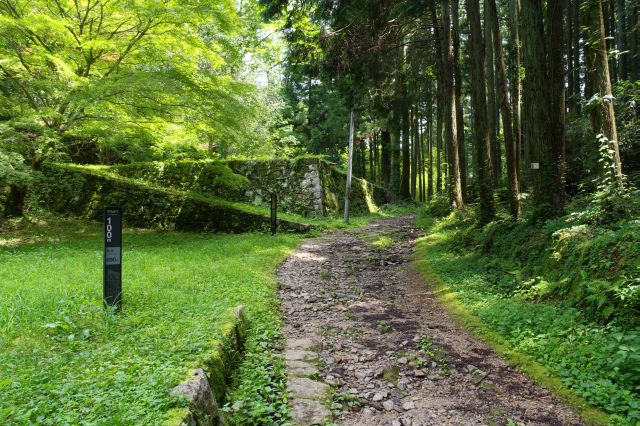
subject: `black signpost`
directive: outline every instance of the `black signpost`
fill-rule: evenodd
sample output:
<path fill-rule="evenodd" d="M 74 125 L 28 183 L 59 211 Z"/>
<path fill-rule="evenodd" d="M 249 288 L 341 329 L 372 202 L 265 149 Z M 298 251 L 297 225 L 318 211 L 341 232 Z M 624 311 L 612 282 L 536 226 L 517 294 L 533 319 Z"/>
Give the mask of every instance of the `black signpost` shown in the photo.
<path fill-rule="evenodd" d="M 105 307 L 113 306 L 118 312 L 121 308 L 122 292 L 122 282 L 121 280 L 122 272 L 122 209 L 118 206 L 109 206 L 104 208 L 104 272 L 103 291 Z"/>
<path fill-rule="evenodd" d="M 276 234 L 277 228 L 277 196 L 275 193 L 271 193 L 271 234 L 272 236 Z"/>

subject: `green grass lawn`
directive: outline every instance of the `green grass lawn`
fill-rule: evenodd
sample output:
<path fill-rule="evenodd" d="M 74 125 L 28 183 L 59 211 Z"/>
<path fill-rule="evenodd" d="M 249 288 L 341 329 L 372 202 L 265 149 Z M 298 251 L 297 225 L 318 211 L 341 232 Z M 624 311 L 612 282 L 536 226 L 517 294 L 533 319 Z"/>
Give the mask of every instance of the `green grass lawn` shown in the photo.
<path fill-rule="evenodd" d="M 186 377 L 187 372 L 210 346 L 210 341 L 220 335 L 216 325 L 224 312 L 237 305 L 244 305 L 250 320 L 260 322 L 262 333 L 277 333 L 278 315 L 275 294 L 275 268 L 298 244 L 300 236 L 282 233 L 275 237 L 259 234 L 221 235 L 125 230 L 123 246 L 123 313 L 115 316 L 102 308 L 102 238 L 99 225 L 75 221 L 51 221 L 33 226 L 3 227 L 0 231 L 0 393 L 0 424 L 162 424 L 165 412 L 177 404 L 168 392 Z"/>

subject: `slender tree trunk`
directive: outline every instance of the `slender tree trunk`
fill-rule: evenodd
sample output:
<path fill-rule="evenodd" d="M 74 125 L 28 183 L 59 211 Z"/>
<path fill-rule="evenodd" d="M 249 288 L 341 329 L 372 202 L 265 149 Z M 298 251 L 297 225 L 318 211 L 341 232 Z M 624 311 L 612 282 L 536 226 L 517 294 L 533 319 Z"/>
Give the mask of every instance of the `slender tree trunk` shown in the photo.
<path fill-rule="evenodd" d="M 464 118 L 463 103 L 464 99 L 462 74 L 460 64 L 460 36 L 459 13 L 459 0 L 452 0 L 452 29 L 453 51 L 453 61 L 455 84 L 455 96 L 456 122 L 458 141 L 458 154 L 460 166 L 460 173 L 463 196 L 466 197 L 467 191 L 467 166 L 464 129 Z"/>
<path fill-rule="evenodd" d="M 393 118 L 391 128 L 391 144 L 392 148 L 391 155 L 392 153 L 391 162 L 392 162 L 390 186 L 393 199 L 395 199 L 399 196 L 401 173 L 401 150 L 400 146 L 401 128 L 401 110 L 398 99 L 393 112 Z"/>
<path fill-rule="evenodd" d="M 419 136 L 418 127 L 418 120 L 417 105 L 412 108 L 412 150 L 411 180 L 411 187 L 412 197 L 417 200 L 417 187 L 418 165 L 418 140 Z"/>
<path fill-rule="evenodd" d="M 429 158 L 428 179 L 428 187 L 427 189 L 428 199 L 432 198 L 434 193 L 433 186 L 433 121 L 434 117 L 433 112 L 433 100 L 431 95 L 433 94 L 432 88 L 433 84 L 431 81 L 429 84 L 429 93 L 430 97 L 428 105 L 429 105 L 428 112 L 428 152 Z"/>
<path fill-rule="evenodd" d="M 369 178 L 371 182 L 375 182 L 376 177 L 375 162 L 374 153 L 376 148 L 375 147 L 376 133 L 370 136 L 368 140 L 369 150 Z"/>
<path fill-rule="evenodd" d="M 444 101 L 443 103 L 444 109 L 443 119 L 444 119 L 445 140 L 448 166 L 447 183 L 449 199 L 453 209 L 464 209 L 464 205 L 459 156 L 458 143 L 456 106 L 455 104 L 456 94 L 453 82 L 453 48 L 451 34 L 451 18 L 450 0 L 441 0 L 442 22 L 443 26 L 441 46 L 442 64 L 442 77 Z"/>
<path fill-rule="evenodd" d="M 515 162 L 515 147 L 512 126 L 512 116 L 508 96 L 507 76 L 501 36 L 499 29 L 499 22 L 495 0 L 487 0 L 488 9 L 491 19 L 496 62 L 497 90 L 498 100 L 501 108 L 505 151 L 507 166 L 507 183 L 510 212 L 513 218 L 518 218 L 521 213 L 519 194 L 519 178 Z"/>
<path fill-rule="evenodd" d="M 424 147 L 424 129 L 422 125 L 424 118 L 425 117 L 419 116 L 419 152 L 418 165 L 419 187 L 419 200 L 423 203 L 425 200 L 425 170 Z"/>
<path fill-rule="evenodd" d="M 475 0 L 466 0 L 466 5 L 469 28 L 469 46 L 471 77 L 471 97 L 473 113 L 473 127 L 474 147 L 477 159 L 477 183 L 479 195 L 479 224 L 483 225 L 493 220 L 495 213 L 493 194 L 490 152 L 491 148 L 491 142 L 487 126 L 486 83 L 484 74 L 485 68 L 484 60 L 485 58 L 480 19 L 479 1 Z"/>
<path fill-rule="evenodd" d="M 572 115 L 575 111 L 574 105 L 575 101 L 572 91 L 574 85 L 574 57 L 573 52 L 574 46 L 572 41 L 574 32 L 576 31 L 574 20 L 573 7 L 573 0 L 569 0 L 569 12 L 567 15 L 567 28 L 565 40 L 567 45 L 567 86 L 568 90 L 567 103 L 570 112 Z"/>
<path fill-rule="evenodd" d="M 627 17 L 625 0 L 616 0 L 617 12 L 617 28 L 616 32 L 617 36 L 617 49 L 621 52 L 627 52 Z M 619 65 L 618 69 L 619 73 L 619 78 L 622 80 L 626 80 L 628 76 L 628 53 L 621 53 L 619 60 Z"/>
<path fill-rule="evenodd" d="M 496 82 L 495 77 L 493 41 L 491 16 L 487 12 L 487 0 L 484 0 L 484 7 L 485 25 L 484 30 L 485 38 L 485 58 L 486 76 L 487 104 L 488 120 L 487 124 L 491 141 L 491 150 L 490 154 L 492 163 L 492 180 L 494 187 L 497 187 L 500 181 L 501 167 L 500 162 L 500 152 L 497 136 Z"/>
<path fill-rule="evenodd" d="M 521 101 L 522 95 L 521 62 L 520 18 L 520 0 L 509 0 L 510 13 L 509 26 L 511 42 L 509 45 L 511 46 L 510 55 L 512 57 L 510 70 L 511 90 L 511 96 L 513 115 L 513 131 L 515 150 L 515 162 L 518 176 L 521 177 L 521 154 L 523 147 L 522 108 Z"/>
<path fill-rule="evenodd" d="M 381 133 L 381 166 L 382 184 L 384 188 L 388 191 L 390 191 L 391 173 L 392 166 L 391 155 L 391 137 L 390 133 L 387 129 L 383 129 Z"/>
<path fill-rule="evenodd" d="M 579 0 L 572 0 L 570 12 L 573 15 L 574 29 L 572 36 L 573 50 L 572 48 L 573 60 L 573 88 L 569 88 L 573 98 L 572 102 L 573 104 L 573 108 L 575 115 L 580 114 L 581 108 L 581 66 L 580 55 L 581 47 L 580 45 L 581 23 L 579 15 Z"/>
<path fill-rule="evenodd" d="M 616 48 L 615 39 L 616 39 L 615 24 L 615 6 L 613 0 L 604 0 L 603 9 L 605 24 L 605 29 L 607 49 L 608 52 Z M 610 79 L 613 85 L 617 80 L 617 60 L 615 59 L 615 55 L 609 55 L 609 61 Z"/>
<path fill-rule="evenodd" d="M 640 78 L 640 56 L 638 40 L 640 29 L 639 15 L 638 11 L 639 7 L 637 0 L 632 4 L 630 10 L 628 10 L 629 20 L 628 29 L 629 27 L 629 36 L 631 41 L 629 46 L 630 50 L 631 77 L 631 81 L 638 81 Z"/>
<path fill-rule="evenodd" d="M 436 171 L 436 193 L 440 195 L 442 188 L 442 174 L 441 165 L 443 141 L 442 137 L 443 135 L 443 110 L 444 112 L 443 103 L 443 94 L 442 85 L 440 81 L 438 81 L 438 94 L 436 116 L 437 116 L 436 137 L 437 158 Z"/>
<path fill-rule="evenodd" d="M 589 0 L 585 9 L 585 17 L 590 27 L 590 47 L 587 52 L 588 78 L 591 88 L 601 99 L 599 106 L 592 109 L 591 116 L 592 125 L 595 132 L 607 138 L 612 157 L 610 166 L 620 189 L 624 189 L 614 108 L 608 58 L 608 53 L 605 36 L 605 25 L 603 5 L 602 0 Z"/>
<path fill-rule="evenodd" d="M 410 135 L 409 128 L 410 130 L 409 108 L 405 92 L 405 96 L 402 102 L 401 118 L 402 126 L 402 168 L 400 192 L 400 196 L 404 199 L 410 199 Z"/>

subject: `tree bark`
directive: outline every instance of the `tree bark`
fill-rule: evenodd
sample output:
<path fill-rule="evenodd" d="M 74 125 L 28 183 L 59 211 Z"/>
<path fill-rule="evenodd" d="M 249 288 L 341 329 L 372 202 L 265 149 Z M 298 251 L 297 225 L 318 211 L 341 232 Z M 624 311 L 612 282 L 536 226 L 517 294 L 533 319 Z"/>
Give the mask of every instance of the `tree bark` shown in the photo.
<path fill-rule="evenodd" d="M 383 129 L 381 133 L 381 167 L 382 183 L 384 188 L 388 191 L 390 191 L 391 171 L 392 167 L 391 154 L 391 138 L 390 133 L 387 129 Z"/>
<path fill-rule="evenodd" d="M 428 121 L 428 146 L 429 164 L 427 180 L 427 193 L 428 199 L 432 198 L 434 193 L 433 186 L 433 121 L 434 117 L 433 112 L 433 101 L 432 96 L 433 92 L 432 88 L 433 84 L 430 80 L 429 84 Z"/>
<path fill-rule="evenodd" d="M 402 101 L 401 119 L 402 125 L 402 169 L 400 189 L 400 196 L 404 199 L 410 199 L 410 165 L 411 161 L 410 156 L 410 123 L 408 102 L 406 96 L 406 92 L 404 92 L 404 97 Z"/>
<path fill-rule="evenodd" d="M 24 210 L 24 206 L 27 194 L 27 187 L 20 185 L 13 185 L 13 184 L 9 186 L 9 191 L 5 205 L 4 209 L 3 214 L 5 218 L 20 217 L 23 215 Z"/>
<path fill-rule="evenodd" d="M 460 41 L 459 8 L 459 0 L 452 0 L 452 29 L 453 51 L 453 59 L 455 91 L 455 101 L 458 142 L 458 151 L 460 174 L 463 197 L 466 198 L 467 192 L 467 166 L 464 129 L 464 117 L 463 104 L 464 100 L 463 85 L 463 79 L 460 64 Z"/>
<path fill-rule="evenodd" d="M 442 24 L 443 28 L 441 41 L 442 69 L 441 78 L 443 86 L 444 103 L 443 101 L 444 112 L 443 117 L 444 121 L 445 139 L 448 169 L 447 180 L 447 186 L 450 204 L 455 209 L 464 209 L 463 191 L 462 187 L 458 143 L 456 106 L 455 104 L 456 94 L 453 82 L 453 48 L 451 34 L 451 15 L 450 0 L 441 0 Z"/>
<path fill-rule="evenodd" d="M 572 95 L 572 101 L 575 114 L 580 114 L 581 108 L 581 69 L 580 52 L 581 48 L 580 43 L 580 38 L 581 30 L 580 32 L 581 23 L 579 15 L 579 0 L 572 0 L 571 11 L 569 12 L 573 15 L 574 29 L 572 36 L 573 49 L 573 88 L 569 88 Z"/>
<path fill-rule="evenodd" d="M 437 93 L 438 91 L 436 113 L 437 117 L 436 136 L 437 161 L 436 168 L 436 193 L 440 194 L 442 190 L 442 177 L 441 162 L 442 158 L 443 136 L 443 115 L 444 111 L 443 104 L 443 91 L 441 82 L 439 78 Z"/>
<path fill-rule="evenodd" d="M 611 153 L 611 162 L 605 166 L 610 167 L 620 189 L 624 190 L 614 107 L 608 57 L 608 53 L 605 36 L 605 24 L 602 0 L 589 0 L 585 9 L 585 16 L 590 28 L 590 47 L 587 51 L 588 79 L 593 93 L 600 98 L 598 105 L 591 110 L 591 119 L 594 132 L 607 138 L 608 142 L 608 147 Z"/>
<path fill-rule="evenodd" d="M 477 184 L 479 195 L 479 224 L 483 225 L 494 219 L 495 209 L 493 197 L 492 176 L 491 170 L 492 166 L 490 158 L 491 142 L 487 126 L 486 83 L 484 74 L 485 66 L 484 61 L 485 57 L 480 18 L 479 2 L 475 0 L 466 0 L 466 5 L 469 28 L 469 44 L 471 79 L 471 95 L 473 114 L 473 128 L 474 148 L 477 160 Z"/>
<path fill-rule="evenodd" d="M 487 0 L 484 0 L 484 5 L 485 27 L 484 25 L 486 79 L 488 123 L 487 121 L 491 143 L 491 150 L 490 154 L 492 163 L 492 180 L 494 187 L 497 187 L 500 181 L 501 167 L 500 162 L 500 150 L 497 138 L 496 82 L 495 77 L 493 41 L 491 16 L 487 12 Z"/>
<path fill-rule="evenodd" d="M 507 184 L 510 212 L 513 218 L 517 219 L 521 213 L 521 209 L 519 197 L 519 178 L 515 160 L 515 148 L 512 125 L 512 115 L 508 97 L 508 93 L 507 76 L 498 19 L 497 8 L 495 0 L 487 0 L 488 12 L 491 18 L 495 55 L 497 75 L 497 98 L 501 107 L 505 153 L 507 165 Z"/>
<path fill-rule="evenodd" d="M 564 22 L 567 9 L 565 0 L 555 0 L 547 5 L 547 26 L 548 30 L 547 39 L 547 46 L 548 100 L 550 104 L 549 112 L 548 131 L 554 167 L 552 172 L 557 191 L 554 195 L 560 211 L 564 210 L 565 198 L 565 112 L 566 108 L 565 101 L 565 82 L 564 49 Z"/>
<path fill-rule="evenodd" d="M 396 199 L 399 194 L 401 173 L 401 162 L 400 139 L 401 128 L 400 117 L 401 118 L 399 101 L 396 101 L 396 105 L 394 108 L 392 116 L 393 117 L 390 130 L 391 134 L 391 162 L 392 166 L 391 168 L 390 191 L 392 199 Z"/>
<path fill-rule="evenodd" d="M 630 48 L 631 80 L 637 82 L 640 78 L 640 56 L 638 47 L 638 39 L 640 28 L 640 23 L 638 19 L 638 4 L 637 2 L 632 5 L 630 10 L 628 10 L 629 14 L 629 22 L 628 26 L 629 30 L 629 35 L 631 40 L 629 48 Z"/>
<path fill-rule="evenodd" d="M 411 171 L 411 194 L 413 199 L 418 199 L 417 194 L 418 161 L 418 122 L 417 105 L 412 108 L 412 153 L 411 160 L 412 158 Z"/>
<path fill-rule="evenodd" d="M 575 114 L 575 109 L 574 105 L 575 101 L 572 91 L 574 87 L 575 70 L 573 48 L 574 50 L 573 35 L 576 30 L 573 11 L 573 4 L 574 0 L 569 0 L 569 11 L 567 15 L 567 29 L 565 38 L 567 46 L 567 90 L 568 94 L 567 99 L 567 105 L 571 114 Z"/>
<path fill-rule="evenodd" d="M 510 16 L 509 23 L 509 27 L 511 42 L 508 46 L 511 46 L 510 55 L 512 59 L 510 63 L 511 98 L 513 115 L 513 131 L 515 150 L 515 160 L 517 175 L 521 178 L 521 155 L 523 147 L 522 106 L 521 101 L 522 97 L 521 60 L 520 17 L 520 0 L 509 0 Z M 520 185 L 522 189 L 522 181 Z"/>
<path fill-rule="evenodd" d="M 627 51 L 627 17 L 625 0 L 616 0 L 617 12 L 617 28 L 616 32 L 617 36 L 617 48 L 621 53 L 618 66 L 619 78 L 622 80 L 626 80 L 628 76 L 628 53 L 624 53 Z"/>
<path fill-rule="evenodd" d="M 563 213 L 564 189 L 561 178 L 559 159 L 556 154 L 558 140 L 549 140 L 549 130 L 553 121 L 550 115 L 555 102 L 549 98 L 556 94 L 549 88 L 550 84 L 547 68 L 551 65 L 547 57 L 547 48 L 544 35 L 543 6 L 539 0 L 521 0 L 521 11 L 523 50 L 523 60 L 525 68 L 524 90 L 528 112 L 526 124 L 526 135 L 531 171 L 531 181 L 533 189 L 533 198 L 535 206 L 532 217 L 535 221 L 559 215 Z M 553 20 L 548 26 L 554 27 Z"/>

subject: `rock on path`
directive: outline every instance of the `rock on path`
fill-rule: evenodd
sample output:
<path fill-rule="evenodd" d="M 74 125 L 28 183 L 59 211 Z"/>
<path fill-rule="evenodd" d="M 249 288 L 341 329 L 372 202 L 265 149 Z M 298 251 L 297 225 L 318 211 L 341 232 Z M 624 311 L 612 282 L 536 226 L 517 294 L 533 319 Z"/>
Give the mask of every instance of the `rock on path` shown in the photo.
<path fill-rule="evenodd" d="M 510 420 L 525 425 L 583 425 L 578 416 L 554 399 L 547 390 L 538 386 L 502 361 L 490 348 L 478 341 L 454 322 L 410 265 L 414 242 L 420 235 L 411 217 L 385 219 L 353 231 L 332 231 L 319 238 L 307 240 L 279 269 L 280 290 L 287 347 L 285 354 L 294 420 L 302 425 L 321 424 L 332 419 L 335 423 L 347 425 L 468 425 L 505 424 Z"/>

